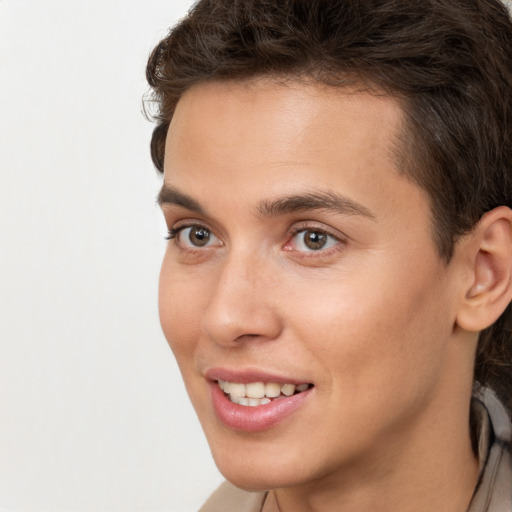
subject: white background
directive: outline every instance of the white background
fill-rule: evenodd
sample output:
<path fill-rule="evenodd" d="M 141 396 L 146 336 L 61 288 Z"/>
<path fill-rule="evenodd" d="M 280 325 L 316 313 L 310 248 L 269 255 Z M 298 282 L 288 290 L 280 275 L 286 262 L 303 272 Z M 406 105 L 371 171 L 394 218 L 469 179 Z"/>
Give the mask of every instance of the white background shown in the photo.
<path fill-rule="evenodd" d="M 0 0 L 0 510 L 5 512 L 60 511 L 153 512 L 194 512 L 221 480 L 186 395 L 170 351 L 160 330 L 157 313 L 157 277 L 164 246 L 165 227 L 154 202 L 160 183 L 150 161 L 148 147 L 152 125 L 141 116 L 141 97 L 146 90 L 144 67 L 150 50 L 190 5 L 192 0 L 31 0 Z"/>
<path fill-rule="evenodd" d="M 152 126 L 141 114 L 141 99 L 147 88 L 143 74 L 148 54 L 176 20 L 186 12 L 192 1 L 160 1 L 0 0 L 0 509 L 6 512 L 58 511 L 149 511 L 194 512 L 221 480 L 183 387 L 172 354 L 160 330 L 157 311 L 157 281 L 160 262 L 165 246 L 165 228 L 154 199 L 161 183 L 150 160 L 148 147 Z"/>

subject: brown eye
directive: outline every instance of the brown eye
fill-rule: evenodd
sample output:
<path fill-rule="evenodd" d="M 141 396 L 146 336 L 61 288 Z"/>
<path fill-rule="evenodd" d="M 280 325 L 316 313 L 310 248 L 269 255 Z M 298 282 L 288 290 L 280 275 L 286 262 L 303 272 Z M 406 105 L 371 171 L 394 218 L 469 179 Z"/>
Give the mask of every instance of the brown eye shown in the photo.
<path fill-rule="evenodd" d="M 324 248 L 328 240 L 328 235 L 324 233 L 317 231 L 307 230 L 303 232 L 303 239 L 304 245 L 308 248 L 312 250 L 318 250 Z"/>
<path fill-rule="evenodd" d="M 184 247 L 193 248 L 199 248 L 206 247 L 219 242 L 216 236 L 209 230 L 201 226 L 189 226 L 177 230 L 175 237 L 178 244 Z"/>
<path fill-rule="evenodd" d="M 300 252 L 319 252 L 330 248 L 341 243 L 340 240 L 333 235 L 323 230 L 310 228 L 311 229 L 303 229 L 296 231 L 288 245 L 288 250 L 292 250 Z"/>
<path fill-rule="evenodd" d="M 208 244 L 210 237 L 211 233 L 207 229 L 200 227 L 195 227 L 190 229 L 188 237 L 192 245 L 202 247 Z"/>

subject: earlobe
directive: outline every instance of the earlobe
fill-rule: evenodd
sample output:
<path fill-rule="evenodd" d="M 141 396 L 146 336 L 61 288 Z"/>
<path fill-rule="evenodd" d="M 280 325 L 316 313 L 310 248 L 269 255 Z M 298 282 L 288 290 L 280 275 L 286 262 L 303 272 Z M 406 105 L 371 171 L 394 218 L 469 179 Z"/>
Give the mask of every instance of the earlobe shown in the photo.
<path fill-rule="evenodd" d="M 469 237 L 470 241 L 465 245 L 470 252 L 471 276 L 471 281 L 457 316 L 457 325 L 462 329 L 473 332 L 478 332 L 492 325 L 500 316 L 512 299 L 512 210 L 506 207 L 498 207 L 485 214 Z"/>

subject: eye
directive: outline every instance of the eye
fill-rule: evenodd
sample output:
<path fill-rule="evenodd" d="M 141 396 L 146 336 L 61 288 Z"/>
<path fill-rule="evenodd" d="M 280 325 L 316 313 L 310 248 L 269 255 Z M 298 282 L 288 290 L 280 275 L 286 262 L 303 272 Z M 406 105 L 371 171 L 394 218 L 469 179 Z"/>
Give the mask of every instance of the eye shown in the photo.
<path fill-rule="evenodd" d="M 220 244 L 219 239 L 208 229 L 202 226 L 184 226 L 171 230 L 169 233 L 168 239 L 175 239 L 178 245 L 185 248 L 200 248 Z"/>
<path fill-rule="evenodd" d="M 317 251 L 328 249 L 336 245 L 341 242 L 336 237 L 322 230 L 316 229 L 301 229 L 300 231 L 296 231 L 291 240 L 286 246 L 291 250 L 308 252 Z"/>

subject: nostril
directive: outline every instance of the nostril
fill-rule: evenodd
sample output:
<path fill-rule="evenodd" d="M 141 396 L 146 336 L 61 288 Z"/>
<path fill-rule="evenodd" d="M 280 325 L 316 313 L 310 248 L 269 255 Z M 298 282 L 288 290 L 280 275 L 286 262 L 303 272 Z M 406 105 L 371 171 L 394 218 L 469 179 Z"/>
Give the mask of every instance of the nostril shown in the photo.
<path fill-rule="evenodd" d="M 238 336 L 235 341 L 245 341 L 256 338 L 261 337 L 261 335 L 257 334 L 245 334 Z"/>

